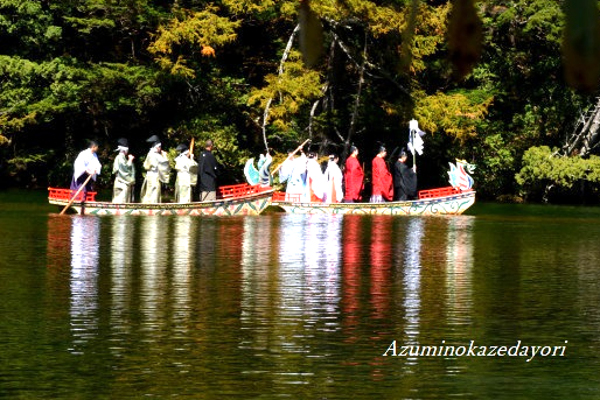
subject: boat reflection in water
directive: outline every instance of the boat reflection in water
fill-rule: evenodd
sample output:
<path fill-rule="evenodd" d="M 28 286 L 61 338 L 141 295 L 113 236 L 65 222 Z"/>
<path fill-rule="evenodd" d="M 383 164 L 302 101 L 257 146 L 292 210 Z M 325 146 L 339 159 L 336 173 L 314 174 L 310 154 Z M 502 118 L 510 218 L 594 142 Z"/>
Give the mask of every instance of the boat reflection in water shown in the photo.
<path fill-rule="evenodd" d="M 360 338 L 357 330 L 361 316 L 362 305 L 361 304 L 362 270 L 366 263 L 363 258 L 367 250 L 365 247 L 367 243 L 363 238 L 362 231 L 365 219 L 361 216 L 350 215 L 344 217 L 342 236 L 340 246 L 342 250 L 342 272 L 341 317 L 343 324 L 345 342 L 351 344 L 357 342 Z"/>
<path fill-rule="evenodd" d="M 111 225 L 110 247 L 111 269 L 111 325 L 113 329 L 121 334 L 131 333 L 131 315 L 130 308 L 135 300 L 132 298 L 133 290 L 133 283 L 135 279 L 134 257 L 137 250 L 134 245 L 136 234 L 134 222 L 132 217 L 114 218 Z M 112 346 L 113 351 L 120 351 L 120 346 Z"/>
<path fill-rule="evenodd" d="M 299 215 L 289 214 L 275 217 L 246 219 L 244 223 L 242 271 L 241 329 L 246 332 L 239 348 L 247 356 L 254 357 L 262 368 L 255 366 L 243 373 L 253 375 L 254 379 L 265 379 L 274 384 L 276 392 L 286 392 L 288 385 L 306 384 L 314 374 L 316 364 L 327 362 L 328 354 L 317 353 L 313 347 L 316 340 L 338 331 L 340 327 L 339 310 L 341 283 L 341 250 L 340 246 L 342 221 L 342 216 L 320 215 Z"/>
<path fill-rule="evenodd" d="M 183 332 L 189 327 L 188 323 L 191 313 L 192 308 L 191 304 L 192 300 L 191 294 L 193 281 L 192 274 L 195 263 L 195 248 L 197 233 L 196 229 L 197 225 L 190 216 L 184 216 L 174 219 L 173 246 L 170 263 L 172 268 L 172 306 L 173 324 L 178 331 Z"/>
<path fill-rule="evenodd" d="M 71 240 L 71 268 L 70 291 L 70 308 L 71 332 L 73 340 L 70 352 L 81 355 L 86 344 L 97 336 L 98 324 L 98 285 L 99 273 L 98 269 L 99 253 L 99 239 L 100 221 L 96 218 L 81 216 L 72 217 Z"/>
<path fill-rule="evenodd" d="M 165 298 L 167 287 L 167 269 L 169 261 L 169 251 L 172 241 L 169 235 L 170 221 L 161 221 L 155 218 L 141 218 L 140 223 L 140 282 L 139 301 L 140 313 L 142 320 L 141 329 L 150 344 L 160 338 L 156 333 L 162 332 L 162 327 L 168 323 L 166 309 L 168 305 Z"/>
<path fill-rule="evenodd" d="M 458 326 L 471 324 L 472 320 L 472 282 L 473 254 L 473 237 L 472 230 L 475 218 L 464 216 L 466 217 L 449 219 L 448 224 L 446 254 L 447 266 L 446 270 L 447 310 L 447 319 L 449 324 Z"/>
<path fill-rule="evenodd" d="M 152 386 L 153 379 L 177 379 L 179 373 L 198 374 L 220 368 L 234 378 L 252 376 L 257 385 L 271 388 L 272 393 L 293 393 L 298 384 L 327 387 L 327 375 L 362 376 L 375 381 L 384 381 L 394 374 L 416 375 L 427 361 L 422 357 L 393 358 L 381 356 L 393 339 L 400 345 L 436 345 L 442 339 L 431 334 L 441 326 L 459 329 L 470 321 L 472 303 L 473 219 L 466 217 L 442 218 L 396 218 L 385 216 L 281 214 L 227 219 L 180 217 L 148 218 L 131 216 L 101 218 L 72 215 L 69 234 L 57 228 L 56 233 L 68 238 L 70 245 L 70 321 L 73 353 L 84 354 L 91 339 L 103 334 L 109 338 L 108 353 L 129 367 L 121 376 Z M 60 264 L 61 240 L 48 241 L 49 263 Z M 440 373 L 456 374 L 456 366 L 449 362 Z M 164 368 L 165 354 L 172 355 L 169 368 Z M 143 367 L 133 367 L 143 357 Z"/>
<path fill-rule="evenodd" d="M 406 230 L 406 239 L 404 244 L 403 259 L 402 284 L 404 295 L 403 307 L 404 309 L 404 344 L 409 345 L 414 345 L 419 344 L 421 300 L 421 291 L 422 267 L 421 262 L 422 242 L 424 234 L 424 220 L 420 218 L 414 218 L 409 220 Z M 419 361 L 414 357 L 407 357 L 407 366 L 414 365 Z"/>

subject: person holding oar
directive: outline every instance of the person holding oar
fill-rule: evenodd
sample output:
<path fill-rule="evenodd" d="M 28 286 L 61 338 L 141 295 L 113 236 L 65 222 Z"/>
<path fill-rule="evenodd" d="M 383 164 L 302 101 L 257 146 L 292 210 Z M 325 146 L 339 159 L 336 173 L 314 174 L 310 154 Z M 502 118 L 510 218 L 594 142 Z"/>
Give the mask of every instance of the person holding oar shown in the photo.
<path fill-rule="evenodd" d="M 193 189 L 197 182 L 198 166 L 197 162 L 194 160 L 193 143 L 189 146 L 182 144 L 178 145 L 176 149 L 180 154 L 175 159 L 175 169 L 177 173 L 175 185 L 175 203 L 188 203 L 192 202 L 192 197 Z"/>
<path fill-rule="evenodd" d="M 310 141 L 310 139 L 308 139 L 294 150 L 288 151 L 288 156 L 285 161 L 276 168 L 272 173 L 273 176 L 279 170 L 279 180 L 281 184 L 287 181 L 285 201 L 299 202 L 304 200 L 307 182 L 307 159 L 302 149 L 303 149 L 304 145 Z M 294 158 L 295 154 L 300 151 L 302 156 Z"/>
<path fill-rule="evenodd" d="M 74 172 L 71 183 L 70 189 L 77 192 L 77 193 L 83 190 L 83 195 L 82 200 L 85 200 L 88 191 L 92 191 L 93 186 L 92 181 L 96 181 L 97 176 L 101 170 L 101 165 L 97 156 L 98 144 L 95 140 L 91 140 L 87 149 L 80 152 L 74 163 Z"/>

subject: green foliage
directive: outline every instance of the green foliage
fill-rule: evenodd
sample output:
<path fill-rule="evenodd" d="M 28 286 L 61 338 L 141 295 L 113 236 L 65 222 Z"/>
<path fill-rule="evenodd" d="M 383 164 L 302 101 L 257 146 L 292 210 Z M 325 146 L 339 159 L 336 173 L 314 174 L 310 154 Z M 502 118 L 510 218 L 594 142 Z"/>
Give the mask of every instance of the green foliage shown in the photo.
<path fill-rule="evenodd" d="M 557 150 L 552 150 L 547 146 L 539 146 L 528 149 L 523 156 L 523 164 L 521 169 L 515 178 L 517 182 L 526 193 L 534 190 L 533 188 L 549 184 L 568 189 L 572 187 L 575 183 L 582 180 L 595 183 L 600 183 L 600 157 L 596 156 L 592 156 L 588 158 L 582 158 L 577 156 L 569 157 L 557 156 Z"/>
<path fill-rule="evenodd" d="M 51 14 L 44 10 L 42 2 L 35 0 L 0 0 L 0 54 L 5 54 L 27 56 L 34 56 L 42 54 L 56 45 L 62 36 L 62 27 L 55 25 Z"/>
<path fill-rule="evenodd" d="M 65 112 L 86 112 L 96 115 L 123 107 L 132 108 L 139 113 L 146 106 L 152 103 L 154 98 L 160 94 L 160 88 L 155 85 L 157 77 L 156 73 L 144 67 L 132 66 L 121 64 L 110 64 L 82 65 L 69 58 L 59 58 L 46 62 L 37 63 L 16 57 L 0 56 L 0 71 L 7 79 L 0 84 L 0 102 L 3 107 L 4 119 L 0 120 L 0 131 L 6 136 L 13 135 L 30 125 L 48 122 Z"/>

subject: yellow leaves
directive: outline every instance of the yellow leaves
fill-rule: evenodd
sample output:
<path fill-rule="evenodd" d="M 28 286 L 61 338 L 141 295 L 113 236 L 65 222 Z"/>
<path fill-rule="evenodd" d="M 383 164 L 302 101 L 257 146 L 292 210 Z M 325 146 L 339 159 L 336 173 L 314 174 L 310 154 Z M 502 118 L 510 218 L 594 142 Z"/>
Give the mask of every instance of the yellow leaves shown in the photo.
<path fill-rule="evenodd" d="M 28 125 L 36 123 L 36 119 L 38 114 L 35 112 L 31 112 L 21 116 L 17 116 L 15 115 L 11 116 L 7 114 L 0 115 L 0 146 L 3 145 L 10 144 L 11 140 L 6 136 L 2 133 L 13 131 L 20 131 Z"/>
<path fill-rule="evenodd" d="M 386 115 L 390 116 L 394 116 L 398 115 L 398 111 L 397 106 L 386 101 L 384 101 L 381 106 L 382 109 Z"/>
<path fill-rule="evenodd" d="M 177 75 L 189 78 L 193 78 L 195 75 L 195 73 L 191 68 L 187 67 L 185 59 L 181 56 L 179 56 L 174 64 L 171 64 L 171 72 L 173 75 Z"/>
<path fill-rule="evenodd" d="M 446 22 L 450 7 L 448 4 L 434 7 L 428 6 L 421 3 L 416 12 L 414 24 L 414 32 L 410 32 L 410 23 L 403 27 L 403 41 L 402 45 L 399 49 L 401 58 L 405 60 L 403 66 L 407 69 L 410 74 L 415 75 L 425 70 L 426 66 L 424 59 L 440 50 L 441 45 L 444 43 L 444 37 L 446 30 Z M 408 14 L 405 19 L 410 20 Z M 410 12 L 407 8 L 406 13 Z"/>
<path fill-rule="evenodd" d="M 307 69 L 300 60 L 301 56 L 297 51 L 292 51 L 288 60 L 284 65 L 284 71 L 282 75 L 269 75 L 265 78 L 267 85 L 261 89 L 254 90 L 251 94 L 248 100 L 249 105 L 259 104 L 263 109 L 269 105 L 270 107 L 269 120 L 275 127 L 282 131 L 288 131 L 290 128 L 290 123 L 293 115 L 299 112 L 302 106 L 321 95 L 321 81 L 320 76 L 317 72 Z"/>
<path fill-rule="evenodd" d="M 463 142 L 467 139 L 476 135 L 477 122 L 483 119 L 487 113 L 488 109 L 493 102 L 493 97 L 488 97 L 482 100 L 476 101 L 471 100 L 466 94 L 460 93 L 445 94 L 440 92 L 434 95 L 425 97 L 419 100 L 415 108 L 415 116 L 419 121 L 423 130 L 434 132 L 442 130 L 447 134 Z"/>
<path fill-rule="evenodd" d="M 230 10 L 235 13 L 242 14 L 247 14 L 251 15 L 268 11 L 276 6 L 276 2 L 272 0 L 223 0 L 222 3 Z"/>
<path fill-rule="evenodd" d="M 169 70 L 174 74 L 188 77 L 195 76 L 195 72 L 186 65 L 186 60 L 183 55 L 179 55 L 176 61 L 172 61 L 171 56 L 176 52 L 183 52 L 183 48 L 187 46 L 193 47 L 201 47 L 200 55 L 204 57 L 215 57 L 215 51 L 214 46 L 221 46 L 235 40 L 237 36 L 235 31 L 240 25 L 241 21 L 234 21 L 217 15 L 218 8 L 211 5 L 200 11 L 192 11 L 183 9 L 165 25 L 160 26 L 153 42 L 149 45 L 148 50 L 156 56 L 155 60 L 162 67 Z"/>

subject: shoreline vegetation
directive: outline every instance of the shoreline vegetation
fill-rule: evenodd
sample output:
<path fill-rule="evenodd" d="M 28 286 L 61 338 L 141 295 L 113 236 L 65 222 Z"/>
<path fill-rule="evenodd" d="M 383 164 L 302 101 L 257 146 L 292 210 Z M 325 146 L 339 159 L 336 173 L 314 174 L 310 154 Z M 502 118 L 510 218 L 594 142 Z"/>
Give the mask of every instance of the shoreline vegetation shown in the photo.
<path fill-rule="evenodd" d="M 176 146 L 195 140 L 197 154 L 206 138 L 216 142 L 215 154 L 223 169 L 219 185 L 242 183 L 244 162 L 270 149 L 276 166 L 290 149 L 311 138 L 306 150 L 340 155 L 342 165 L 351 144 L 360 148 L 360 158 L 369 179 L 371 160 L 382 143 L 392 156 L 408 145 L 409 121 L 415 118 L 424 132 L 424 153 L 416 157 L 420 189 L 443 186 L 447 181 L 448 163 L 461 158 L 477 166 L 474 176 L 479 199 L 513 203 L 597 204 L 600 200 L 600 159 L 598 155 L 600 112 L 597 85 L 600 80 L 600 40 L 592 42 L 593 52 L 578 48 L 577 31 L 591 38 L 598 37 L 600 18 L 582 18 L 599 13 L 594 2 L 515 1 L 510 8 L 499 2 L 403 2 L 288 0 L 276 1 L 222 0 L 218 2 L 134 0 L 116 3 L 104 0 L 76 4 L 68 1 L 0 0 L 0 187 L 42 188 L 69 184 L 74 159 L 91 138 L 100 142 L 99 157 L 104 167 L 96 186 L 102 192 L 113 186 L 110 171 L 118 139 L 127 137 L 139 172 L 148 149 L 144 140 L 156 133 L 173 159 Z"/>

